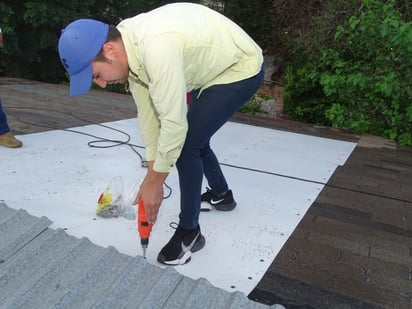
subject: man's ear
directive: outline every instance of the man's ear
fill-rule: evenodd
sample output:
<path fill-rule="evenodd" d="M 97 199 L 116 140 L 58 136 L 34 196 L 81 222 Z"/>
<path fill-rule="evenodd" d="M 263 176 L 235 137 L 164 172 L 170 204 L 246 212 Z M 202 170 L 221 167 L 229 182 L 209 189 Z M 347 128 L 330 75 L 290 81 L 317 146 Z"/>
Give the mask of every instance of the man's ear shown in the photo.
<path fill-rule="evenodd" d="M 113 43 L 114 42 L 107 42 L 103 45 L 102 49 L 103 51 L 103 55 L 108 59 L 112 59 L 115 53 L 115 47 Z"/>

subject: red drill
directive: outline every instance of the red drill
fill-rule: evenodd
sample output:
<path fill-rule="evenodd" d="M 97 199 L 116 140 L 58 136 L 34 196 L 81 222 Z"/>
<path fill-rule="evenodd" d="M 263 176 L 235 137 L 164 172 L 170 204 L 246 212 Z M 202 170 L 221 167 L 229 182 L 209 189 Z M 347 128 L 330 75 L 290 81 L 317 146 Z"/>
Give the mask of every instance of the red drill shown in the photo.
<path fill-rule="evenodd" d="M 143 203 L 142 199 L 139 199 L 138 204 L 138 222 L 137 220 L 138 231 L 140 236 L 142 249 L 143 249 L 143 257 L 146 258 L 146 251 L 148 244 L 150 235 L 152 228 L 152 224 L 149 223 L 146 216 L 145 211 L 144 203 Z"/>

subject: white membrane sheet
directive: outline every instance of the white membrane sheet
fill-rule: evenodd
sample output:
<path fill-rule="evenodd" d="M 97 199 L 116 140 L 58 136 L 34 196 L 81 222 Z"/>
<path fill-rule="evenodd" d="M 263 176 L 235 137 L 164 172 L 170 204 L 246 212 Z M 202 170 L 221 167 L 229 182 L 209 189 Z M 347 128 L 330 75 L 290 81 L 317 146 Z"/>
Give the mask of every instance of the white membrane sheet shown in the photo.
<path fill-rule="evenodd" d="M 253 290 L 284 244 L 337 167 L 345 162 L 357 144 L 229 122 L 212 138 L 212 146 L 220 162 L 238 205 L 232 212 L 201 212 L 200 225 L 206 240 L 206 247 L 193 255 L 191 262 L 175 268 L 181 274 L 194 279 L 205 278 L 213 285 L 228 291 L 241 291 L 247 294 Z M 54 222 L 51 228 L 64 228 L 68 234 L 79 238 L 86 237 L 96 244 L 104 247 L 112 246 L 122 253 L 134 256 L 142 254 L 135 220 L 128 220 L 122 217 L 106 219 L 96 216 L 97 199 L 114 176 L 121 176 L 125 184 L 124 197 L 130 196 L 133 191 L 132 184 L 142 180 L 147 170 L 141 166 L 140 158 L 127 146 L 119 145 L 108 148 L 90 148 L 87 143 L 95 138 L 61 130 L 19 136 L 25 145 L 20 149 L 8 149 L 0 146 L 0 200 L 4 200 L 9 207 L 26 210 L 34 216 L 45 216 Z M 169 225 L 170 222 L 178 222 L 179 204 L 179 192 L 177 172 L 173 171 L 167 179 L 167 183 L 172 189 L 172 194 L 162 204 L 158 220 L 153 228 L 147 253 L 148 262 L 164 267 L 156 261 L 157 254 L 175 232 Z M 131 143 L 142 145 L 135 118 L 104 124 L 128 133 L 131 137 Z M 126 140 L 124 135 L 98 125 L 90 125 L 71 129 L 109 139 Z M 143 156 L 145 150 L 137 149 Z"/>

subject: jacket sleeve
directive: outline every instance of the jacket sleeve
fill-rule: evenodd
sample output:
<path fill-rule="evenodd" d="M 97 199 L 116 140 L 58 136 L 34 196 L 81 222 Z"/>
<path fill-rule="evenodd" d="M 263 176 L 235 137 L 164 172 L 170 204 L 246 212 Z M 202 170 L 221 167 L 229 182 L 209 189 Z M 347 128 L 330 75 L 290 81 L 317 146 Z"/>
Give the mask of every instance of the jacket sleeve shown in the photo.
<path fill-rule="evenodd" d="M 146 154 L 146 158 L 149 162 L 155 160 L 157 151 L 157 143 L 160 131 L 160 123 L 157 116 L 156 111 L 153 105 L 147 86 L 137 81 L 133 78 L 134 79 L 129 79 L 129 88 L 131 92 L 137 107 L 138 123 L 140 131 L 141 137 L 145 146 Z"/>
<path fill-rule="evenodd" d="M 170 34 L 163 34 L 146 43 L 143 54 L 145 70 L 149 80 L 148 87 L 153 108 L 158 120 L 157 124 L 159 131 L 157 137 L 157 149 L 154 164 L 154 170 L 160 172 L 168 172 L 174 168 L 176 162 L 179 157 L 185 141 L 188 127 L 187 120 L 186 85 L 183 63 L 183 53 L 178 37 Z"/>
<path fill-rule="evenodd" d="M 182 53 L 175 36 L 162 35 L 146 43 L 143 53 L 144 72 L 137 72 L 138 77 L 140 73 L 148 78 L 147 85 L 133 78 L 129 78 L 131 92 L 137 105 L 139 126 L 142 138 L 146 148 L 146 152 L 147 160 L 154 160 L 154 164 L 153 169 L 158 172 L 170 172 L 174 167 L 176 162 L 179 157 L 185 140 L 188 127 L 187 121 L 186 84 L 184 75 L 183 60 Z"/>

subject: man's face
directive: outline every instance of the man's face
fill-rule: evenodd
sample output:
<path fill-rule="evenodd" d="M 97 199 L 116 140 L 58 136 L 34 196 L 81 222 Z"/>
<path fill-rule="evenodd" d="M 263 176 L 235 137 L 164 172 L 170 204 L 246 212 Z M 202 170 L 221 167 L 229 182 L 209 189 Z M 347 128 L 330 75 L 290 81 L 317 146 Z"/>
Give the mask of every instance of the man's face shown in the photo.
<path fill-rule="evenodd" d="M 118 51 L 116 47 L 110 46 L 107 48 L 104 47 L 104 54 L 107 59 L 104 61 L 94 61 L 92 64 L 93 82 L 102 88 L 104 88 L 109 84 L 122 84 L 126 82 L 129 74 L 129 70 L 127 61 L 127 57 L 122 52 L 122 50 Z"/>

